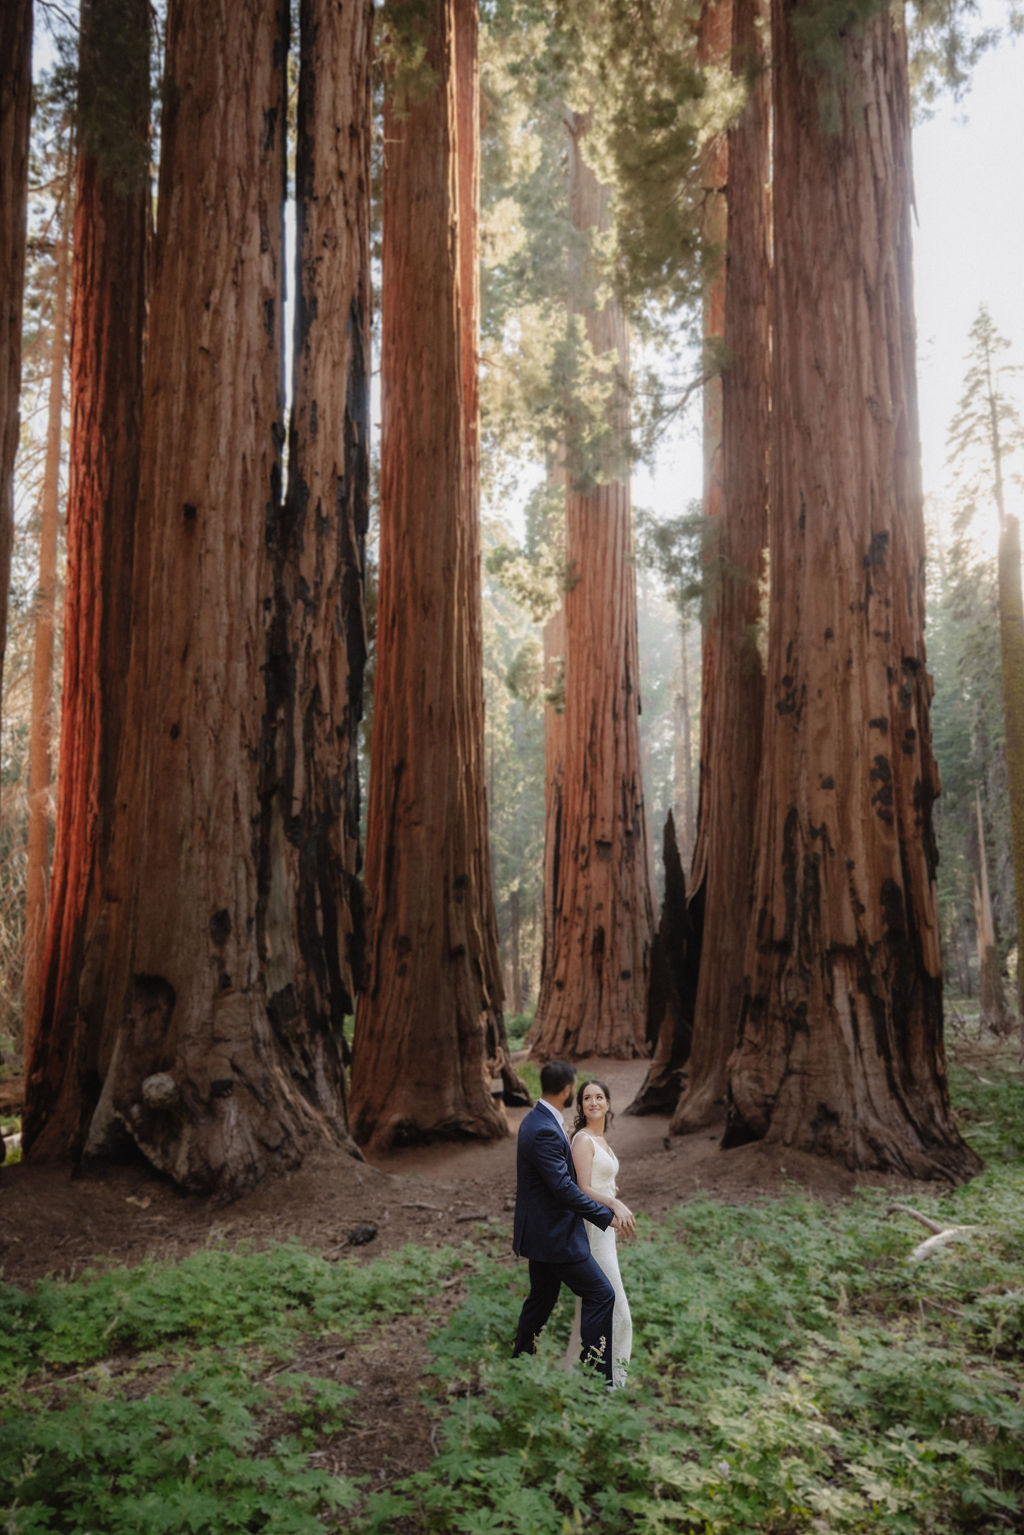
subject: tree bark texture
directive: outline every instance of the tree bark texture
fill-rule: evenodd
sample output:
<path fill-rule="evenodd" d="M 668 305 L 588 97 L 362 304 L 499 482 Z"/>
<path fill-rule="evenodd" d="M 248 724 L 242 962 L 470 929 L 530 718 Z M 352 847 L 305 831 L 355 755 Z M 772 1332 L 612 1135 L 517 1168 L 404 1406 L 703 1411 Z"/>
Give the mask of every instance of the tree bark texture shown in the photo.
<path fill-rule="evenodd" d="M 980 794 L 976 793 L 979 877 L 975 879 L 973 888 L 979 970 L 980 1030 L 988 1029 L 1000 1036 L 1008 1035 L 1012 1028 L 1003 991 L 989 883 L 988 868 Z"/>
<path fill-rule="evenodd" d="M 0 11 L 0 147 L 0 364 L 0 685 L 2 689 L 14 521 L 14 468 L 18 447 L 22 343 L 21 339 L 26 247 L 26 225 L 32 78 L 31 73 L 33 17 L 32 0 L 6 0 Z"/>
<path fill-rule="evenodd" d="M 370 171 L 372 3 L 301 0 L 296 158 L 296 270 L 292 401 L 287 492 L 281 516 L 267 526 L 271 621 L 266 642 L 267 707 L 262 745 L 263 803 L 260 941 L 274 1026 L 317 1042 L 328 1102 L 345 1094 L 343 1019 L 353 1011 L 365 960 L 357 763 L 357 737 L 366 649 L 364 549 L 369 503 L 370 251 Z"/>
<path fill-rule="evenodd" d="M 100 908 L 102 866 L 110 844 L 117 759 L 123 725 L 125 660 L 129 652 L 132 566 L 141 435 L 142 383 L 150 228 L 149 125 L 149 0 L 87 0 L 80 13 L 79 128 L 75 178 L 70 359 L 70 434 L 60 759 L 53 863 L 38 1009 L 26 1001 L 26 1020 L 38 1043 L 26 1053 L 27 1087 L 23 1145 L 57 1153 L 82 1144 L 91 1107 L 87 1078 L 96 1071 L 78 1007 L 78 985 L 87 938 Z M 107 113 L 115 96 L 134 153 L 127 163 L 109 164 L 90 129 L 99 99 Z"/>
<path fill-rule="evenodd" d="M 462 156 L 475 156 L 476 110 L 460 109 L 460 73 L 475 70 L 475 50 L 466 49 L 467 28 L 476 28 L 474 0 L 431 0 L 427 7 L 398 9 L 399 24 L 420 21 L 431 85 L 408 94 L 394 81 L 384 108 L 381 527 L 378 642 L 367 839 L 367 884 L 372 914 L 371 975 L 357 1012 L 351 1089 L 353 1130 L 358 1140 L 375 1148 L 438 1137 L 500 1138 L 508 1130 L 491 1099 L 485 1069 L 488 1040 L 500 1027 L 501 995 L 493 895 L 483 825 L 485 782 L 479 618 L 479 538 L 476 530 L 475 429 L 464 417 L 475 405 L 476 385 L 464 375 L 474 364 L 476 322 L 466 241 L 476 224 L 475 191 L 459 172 Z"/>
<path fill-rule="evenodd" d="M 673 1112 L 679 1100 L 691 1051 L 693 1020 L 697 979 L 684 871 L 676 840 L 674 819 L 670 811 L 663 833 L 663 858 L 665 874 L 665 891 L 659 924 L 652 948 L 651 975 L 648 997 L 648 1035 L 654 1049 L 647 1075 L 635 1099 L 629 1105 L 626 1112 L 634 1115 Z"/>
<path fill-rule="evenodd" d="M 1010 792 L 1011 834 L 1018 938 L 1017 1001 L 1022 1060 L 1024 1056 L 1024 966 L 1020 959 L 1024 929 L 1024 601 L 1021 582 L 1021 545 L 1019 520 L 1006 512 L 1001 518 L 998 565 L 1001 674 L 1004 709 L 1007 768 Z"/>
<path fill-rule="evenodd" d="M 978 1159 L 959 1138 L 950 1109 L 945 1068 L 932 806 L 939 784 L 930 746 L 930 692 L 923 643 L 924 548 L 914 357 L 910 231 L 910 126 L 904 31 L 887 11 L 844 40 L 844 75 L 834 83 L 839 129 L 826 128 L 817 83 L 797 51 L 789 22 L 794 0 L 773 0 L 775 294 L 769 651 L 762 768 L 758 793 L 754 906 L 740 1038 L 729 1068 L 731 1104 L 727 1143 L 765 1138 L 842 1159 L 849 1165 L 960 1179 L 978 1169 Z"/>
<path fill-rule="evenodd" d="M 295 1165 L 307 1143 L 342 1131 L 341 1050 L 332 1018 L 313 1028 L 287 1006 L 295 985 L 268 949 L 260 763 L 272 684 L 263 676 L 272 582 L 267 554 L 280 512 L 282 244 L 287 8 L 277 0 L 178 2 L 169 9 L 160 193 L 146 369 L 130 665 L 111 851 L 106 864 L 104 899 L 84 961 L 78 1001 L 90 1039 L 98 1095 L 85 1150 L 103 1152 L 125 1130 L 151 1161 L 186 1187 L 236 1194 L 274 1167 Z"/>
<path fill-rule="evenodd" d="M 728 136 L 724 287 L 721 321 L 726 362 L 721 381 L 721 451 L 716 474 L 710 465 L 706 510 L 717 514 L 713 546 L 704 679 L 700 813 L 693 877 L 702 885 L 699 971 L 686 1090 L 671 1123 L 675 1132 L 696 1128 L 724 1114 L 728 1058 L 736 1040 L 742 996 L 764 691 L 763 669 L 756 640 L 767 529 L 769 398 L 769 101 L 763 42 L 764 7 L 760 0 L 733 0 L 727 12 L 732 32 L 724 42 L 735 75 L 750 80 L 745 113 Z"/>
<path fill-rule="evenodd" d="M 25 869 L 25 912 L 23 1052 L 26 1063 L 31 1058 L 38 1024 L 41 971 L 46 922 L 48 877 L 50 872 L 50 795 L 52 780 L 52 728 L 59 494 L 66 350 L 71 207 L 71 175 L 68 163 L 59 206 L 45 460 L 41 504 L 37 589 L 35 598 L 32 691 L 29 749 L 29 790 Z"/>
<path fill-rule="evenodd" d="M 630 488 L 624 473 L 628 427 L 628 343 L 625 316 L 614 301 L 597 308 L 592 275 L 584 268 L 574 280 L 571 309 L 583 318 L 593 352 L 617 359 L 618 383 L 608 407 L 612 444 L 604 482 L 585 490 L 574 481 L 571 464 L 566 506 L 568 587 L 565 596 L 565 746 L 557 900 L 552 899 L 554 944 L 545 946 L 545 965 L 533 1031 L 532 1054 L 541 1059 L 599 1056 L 629 1057 L 646 1053 L 646 999 L 653 920 L 649 879 L 638 723 L 639 711 L 635 568 L 633 563 Z M 570 204 L 573 225 L 581 234 L 606 228 L 606 193 L 581 153 L 587 119 L 575 116 L 570 128 Z"/>
<path fill-rule="evenodd" d="M 566 643 L 564 602 L 543 626 L 544 680 L 545 815 L 542 900 L 542 941 L 540 975 L 540 990 L 546 975 L 555 973 L 560 929 L 558 919 L 564 850 L 563 846 L 566 742 L 565 727 L 565 659 Z M 539 1038 L 539 1027 L 543 1022 L 538 1006 L 525 1040 L 525 1047 L 531 1051 Z"/>

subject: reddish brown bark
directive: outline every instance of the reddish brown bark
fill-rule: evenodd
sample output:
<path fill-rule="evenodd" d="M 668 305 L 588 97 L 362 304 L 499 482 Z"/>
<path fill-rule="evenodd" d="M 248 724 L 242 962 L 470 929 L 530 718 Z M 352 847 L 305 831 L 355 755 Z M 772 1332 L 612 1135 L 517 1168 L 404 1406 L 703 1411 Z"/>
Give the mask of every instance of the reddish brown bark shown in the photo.
<path fill-rule="evenodd" d="M 296 165 L 296 293 L 287 496 L 280 519 L 268 529 L 273 621 L 268 630 L 266 670 L 268 697 L 263 743 L 264 803 L 261 926 L 273 1009 L 279 1026 L 319 1040 L 329 1058 L 330 1093 L 344 1094 L 342 1019 L 352 1012 L 364 965 L 357 745 L 366 645 L 363 581 L 369 491 L 370 284 L 369 280 L 371 60 L 372 3 L 338 6 L 326 0 L 302 0 Z"/>
<path fill-rule="evenodd" d="M 282 224 L 287 7 L 277 0 L 178 2 L 169 9 L 159 209 L 148 347 L 126 721 L 116 788 L 117 819 L 105 868 L 104 899 L 84 960 L 78 995 L 98 1090 L 86 1151 L 111 1151 L 126 1132 L 150 1160 L 185 1186 L 234 1193 L 254 1183 L 269 1167 L 293 1165 L 309 1142 L 344 1130 L 337 1020 L 304 1016 L 289 1006 L 297 987 L 288 957 L 303 949 L 295 936 L 274 945 L 289 917 L 274 910 L 260 876 L 266 862 L 260 757 L 272 691 L 263 674 L 271 577 L 266 551 L 280 513 Z"/>
<path fill-rule="evenodd" d="M 26 1063 L 32 1057 L 39 1015 L 39 994 L 50 866 L 50 795 L 52 780 L 52 727 L 59 492 L 66 348 L 71 178 L 68 165 L 57 216 L 58 224 L 45 460 L 41 504 L 37 586 L 34 607 L 34 636 L 29 758 L 29 793 L 25 872 L 24 1016 L 23 1050 Z"/>
<path fill-rule="evenodd" d="M 3 681 L 3 663 L 6 646 L 8 599 L 13 538 L 13 488 L 15 460 L 18 448 L 22 342 L 21 337 L 25 265 L 29 137 L 31 106 L 32 0 L 6 0 L 0 11 L 0 147 L 0 406 L 0 689 Z"/>
<path fill-rule="evenodd" d="M 705 510 L 717 518 L 712 558 L 703 686 L 700 815 L 692 878 L 700 955 L 687 1086 L 671 1124 L 676 1131 L 697 1127 L 724 1113 L 727 1060 L 735 1042 L 741 1004 L 764 691 L 763 671 L 756 642 L 764 548 L 766 543 L 769 329 L 769 214 L 766 189 L 769 177 L 768 78 L 764 68 L 761 0 L 734 0 L 726 9 L 732 32 L 713 44 L 731 51 L 733 73 L 750 81 L 745 113 L 728 136 L 728 212 L 725 224 L 724 300 L 720 309 L 726 366 L 720 381 L 722 454 L 709 468 Z"/>
<path fill-rule="evenodd" d="M 646 1053 L 646 992 L 653 925 L 639 747 L 635 569 L 633 565 L 630 490 L 626 473 L 628 342 L 624 315 L 615 301 L 596 307 L 593 274 L 584 262 L 572 281 L 571 311 L 582 318 L 594 353 L 617 359 L 618 381 L 607 409 L 611 445 L 599 484 L 577 481 L 578 468 L 571 464 L 567 498 L 566 555 L 570 584 L 565 596 L 565 747 L 557 867 L 557 896 L 546 890 L 551 905 L 553 942 L 545 942 L 545 963 L 530 1045 L 538 1059 L 596 1055 L 627 1057 Z M 587 119 L 576 117 L 570 125 L 570 202 L 573 227 L 583 235 L 607 227 L 606 194 L 581 153 Z"/>
<path fill-rule="evenodd" d="M 78 151 L 75 176 L 70 373 L 70 437 L 61 737 L 53 866 L 38 1008 L 27 1001 L 26 1015 L 36 1046 L 26 1050 L 27 1108 L 23 1134 L 26 1147 L 57 1153 L 79 1146 L 93 1105 L 86 1085 L 95 1068 L 77 1004 L 84 948 L 100 907 L 102 866 L 110 841 L 115 773 L 123 721 L 125 664 L 130 642 L 131 571 L 138 482 L 149 221 L 149 8 L 147 0 L 88 0 L 81 10 Z M 108 122 L 116 99 L 122 128 L 116 164 L 98 141 L 92 119 L 99 99 Z"/>
<path fill-rule="evenodd" d="M 544 624 L 543 634 L 545 706 L 544 711 L 545 777 L 545 826 L 543 858 L 541 984 L 545 975 L 554 972 L 559 930 L 557 915 L 560 907 L 563 848 L 565 773 L 565 614 L 564 605 Z M 538 1038 L 538 1011 L 536 1011 L 525 1041 L 526 1048 L 532 1050 Z"/>
<path fill-rule="evenodd" d="M 381 514 L 378 643 L 367 838 L 367 884 L 373 919 L 370 983 L 358 1006 L 351 1087 L 353 1128 L 358 1140 L 376 1147 L 433 1137 L 498 1137 L 508 1132 L 503 1116 L 492 1103 L 485 1074 L 486 1050 L 500 1019 L 501 998 L 493 899 L 483 826 L 484 765 L 475 486 L 476 427 L 465 418 L 475 407 L 474 357 L 475 187 L 460 178 L 460 159 L 475 156 L 476 109 L 460 102 L 460 74 L 475 74 L 474 51 L 464 46 L 476 23 L 473 0 L 431 0 L 425 8 L 397 7 L 396 25 L 418 26 L 433 84 L 408 93 L 394 81 L 386 103 L 383 189 Z"/>
<path fill-rule="evenodd" d="M 790 25 L 793 0 L 773 0 L 775 307 L 773 352 L 773 438 L 770 525 L 772 565 L 765 735 L 758 798 L 754 903 L 740 1041 L 730 1064 L 730 1144 L 744 1138 L 776 1140 L 864 1167 L 890 1168 L 914 1176 L 965 1177 L 980 1164 L 955 1131 L 946 1085 L 932 808 L 939 785 L 930 747 L 928 676 L 923 645 L 923 539 L 911 288 L 909 110 L 904 31 L 888 10 L 842 41 L 845 70 L 834 82 L 839 129 L 826 128 L 817 80 L 797 51 Z"/>

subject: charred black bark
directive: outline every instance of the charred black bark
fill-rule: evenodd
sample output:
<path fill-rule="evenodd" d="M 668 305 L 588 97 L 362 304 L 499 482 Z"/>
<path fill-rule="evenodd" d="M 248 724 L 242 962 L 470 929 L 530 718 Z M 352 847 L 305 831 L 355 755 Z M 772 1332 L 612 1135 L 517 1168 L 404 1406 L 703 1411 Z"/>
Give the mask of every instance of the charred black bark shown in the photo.
<path fill-rule="evenodd" d="M 678 851 L 673 814 L 669 812 L 663 834 L 663 857 L 665 872 L 665 891 L 658 930 L 653 943 L 647 1018 L 647 1037 L 653 1048 L 651 1065 L 640 1091 L 624 1112 L 633 1115 L 672 1112 L 681 1093 L 691 1049 L 696 994 L 699 947 L 695 940 L 702 902 L 696 912 L 687 902 L 685 875 Z"/>

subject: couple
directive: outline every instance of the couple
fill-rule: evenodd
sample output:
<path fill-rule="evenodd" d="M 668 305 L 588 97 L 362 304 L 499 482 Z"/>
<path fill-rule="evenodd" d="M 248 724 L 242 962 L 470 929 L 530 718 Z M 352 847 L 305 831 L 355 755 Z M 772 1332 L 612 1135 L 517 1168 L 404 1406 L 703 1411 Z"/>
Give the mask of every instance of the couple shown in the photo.
<path fill-rule="evenodd" d="M 617 1259 L 616 1232 L 626 1237 L 635 1234 L 635 1220 L 630 1209 L 614 1196 L 618 1162 L 603 1136 L 610 1116 L 610 1096 L 602 1083 L 585 1081 L 577 1096 L 576 1135 L 571 1145 L 561 1117 L 574 1095 L 576 1071 L 570 1064 L 553 1060 L 540 1069 L 542 1096 L 520 1125 L 517 1150 L 517 1187 L 513 1243 L 515 1254 L 529 1258 L 530 1288 L 519 1322 L 513 1355 L 533 1352 L 536 1338 L 551 1314 L 563 1282 L 578 1296 L 574 1336 L 582 1359 L 593 1358 L 610 1385 L 623 1385 L 631 1341 L 631 1323 Z M 584 1220 L 590 1223 L 590 1241 Z"/>

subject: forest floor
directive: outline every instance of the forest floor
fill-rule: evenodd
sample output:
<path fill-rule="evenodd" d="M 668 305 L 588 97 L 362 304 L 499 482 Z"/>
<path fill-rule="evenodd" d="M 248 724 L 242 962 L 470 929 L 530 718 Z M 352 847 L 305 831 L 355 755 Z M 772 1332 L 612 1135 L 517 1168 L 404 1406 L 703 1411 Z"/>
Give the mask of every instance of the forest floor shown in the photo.
<path fill-rule="evenodd" d="M 95 1165 L 79 1170 L 18 1164 L 0 1167 L 0 1275 L 5 1283 L 28 1287 L 41 1278 L 72 1279 L 96 1264 L 176 1260 L 212 1245 L 261 1248 L 292 1240 L 331 1259 L 364 1262 L 409 1243 L 436 1248 L 481 1242 L 493 1257 L 510 1256 L 515 1183 L 515 1131 L 526 1110 L 508 1110 L 511 1134 L 498 1144 L 430 1144 L 361 1162 L 340 1151 L 322 1151 L 294 1173 L 272 1179 L 230 1205 L 181 1192 L 146 1166 Z M 828 1161 L 788 1149 L 756 1145 L 721 1151 L 721 1127 L 670 1138 L 667 1117 L 618 1115 L 609 1136 L 621 1160 L 620 1194 L 638 1214 L 657 1218 L 697 1194 L 739 1204 L 799 1188 L 825 1201 L 844 1198 L 866 1184 L 905 1188 L 899 1179 L 855 1173 Z M 462 1280 L 453 1275 L 439 1302 L 395 1318 L 356 1346 L 340 1350 L 328 1340 L 308 1339 L 309 1354 L 294 1363 L 358 1387 L 358 1427 L 333 1443 L 330 1468 L 339 1474 L 368 1476 L 377 1486 L 428 1464 L 434 1452 L 421 1398 L 428 1337 L 463 1298 Z M 647 1062 L 580 1061 L 580 1075 L 598 1075 L 610 1086 L 613 1104 L 628 1104 L 645 1078 Z"/>

